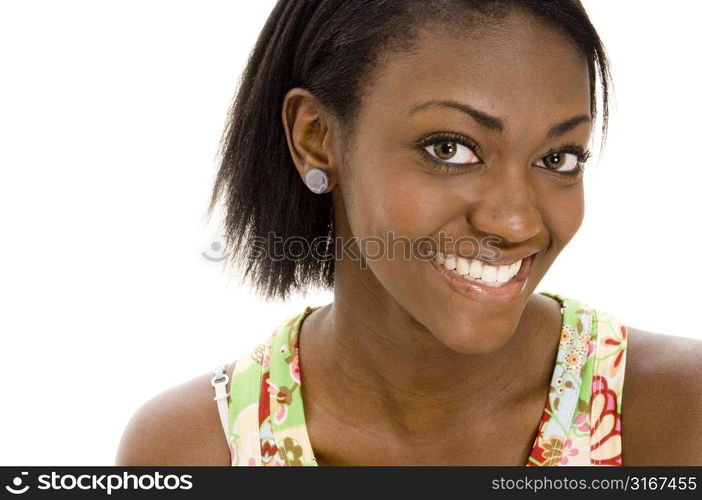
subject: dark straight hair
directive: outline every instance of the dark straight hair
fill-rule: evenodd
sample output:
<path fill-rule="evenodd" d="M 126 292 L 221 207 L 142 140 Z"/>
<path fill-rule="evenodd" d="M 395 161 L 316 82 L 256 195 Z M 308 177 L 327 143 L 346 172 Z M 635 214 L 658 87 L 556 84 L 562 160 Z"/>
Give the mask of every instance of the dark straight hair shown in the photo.
<path fill-rule="evenodd" d="M 585 56 L 589 71 L 592 120 L 598 116 L 597 79 L 599 74 L 602 109 L 602 146 L 606 138 L 611 80 L 609 66 L 603 45 L 582 4 L 576 0 L 279 0 L 267 20 L 250 55 L 228 115 L 219 150 L 219 167 L 208 211 L 210 215 L 219 200 L 223 201 L 226 248 L 229 264 L 244 264 L 244 279 L 249 278 L 256 291 L 267 299 L 285 298 L 293 291 L 304 291 L 310 285 L 331 288 L 334 282 L 333 246 L 326 259 L 308 252 L 297 259 L 277 259 L 271 234 L 284 241 L 293 238 L 310 243 L 334 236 L 332 194 L 313 194 L 303 183 L 290 155 L 281 117 L 284 96 L 292 87 L 301 87 L 310 91 L 333 113 L 345 130 L 345 138 L 351 137 L 363 91 L 381 54 L 387 51 L 411 49 L 420 27 L 439 22 L 469 26 L 475 19 L 499 21 L 516 7 L 528 12 L 564 33 Z"/>

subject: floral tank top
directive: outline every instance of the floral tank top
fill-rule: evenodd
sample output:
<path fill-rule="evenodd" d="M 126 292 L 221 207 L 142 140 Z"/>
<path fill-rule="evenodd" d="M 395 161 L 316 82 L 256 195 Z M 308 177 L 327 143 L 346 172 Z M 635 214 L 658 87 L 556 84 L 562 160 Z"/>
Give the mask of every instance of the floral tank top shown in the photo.
<path fill-rule="evenodd" d="M 562 319 L 561 334 L 551 381 L 550 390 L 526 466 L 559 466 L 582 465 L 621 466 L 621 403 L 626 360 L 627 327 L 607 312 L 598 311 L 579 301 L 546 292 L 538 292 L 560 302 Z M 317 465 L 307 431 L 302 399 L 297 339 L 303 319 L 320 307 L 307 307 L 304 311 L 288 319 L 276 329 L 270 337 L 250 354 L 238 359 L 232 374 L 228 407 L 228 433 L 231 465 L 258 466 L 312 466 Z"/>

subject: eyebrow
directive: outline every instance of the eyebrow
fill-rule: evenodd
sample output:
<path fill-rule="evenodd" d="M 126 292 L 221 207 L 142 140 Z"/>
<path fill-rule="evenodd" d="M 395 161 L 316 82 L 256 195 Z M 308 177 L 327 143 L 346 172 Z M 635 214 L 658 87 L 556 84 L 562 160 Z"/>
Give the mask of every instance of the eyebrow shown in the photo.
<path fill-rule="evenodd" d="M 410 115 L 427 108 L 434 107 L 447 107 L 456 109 L 472 117 L 475 121 L 488 128 L 499 132 L 503 132 L 505 128 L 504 122 L 500 119 L 486 113 L 466 104 L 451 100 L 432 100 L 412 106 L 408 113 Z M 584 114 L 575 116 L 551 127 L 546 135 L 549 138 L 560 136 L 573 129 L 581 123 L 591 121 L 590 116 Z"/>

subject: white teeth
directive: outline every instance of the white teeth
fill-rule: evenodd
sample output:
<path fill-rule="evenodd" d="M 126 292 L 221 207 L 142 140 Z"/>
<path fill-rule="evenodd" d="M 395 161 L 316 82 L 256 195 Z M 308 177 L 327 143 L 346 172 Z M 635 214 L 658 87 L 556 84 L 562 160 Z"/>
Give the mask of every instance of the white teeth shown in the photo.
<path fill-rule="evenodd" d="M 437 252 L 434 258 L 435 262 L 460 276 L 477 281 L 491 287 L 498 287 L 511 280 L 519 271 L 523 260 L 516 261 L 510 265 L 501 265 L 497 266 L 485 263 L 476 259 L 467 259 L 450 254 L 445 254 L 442 252 Z"/>
<path fill-rule="evenodd" d="M 490 265 L 483 265 L 483 270 L 481 278 L 483 281 L 490 282 L 497 280 L 497 267 Z"/>
<path fill-rule="evenodd" d="M 504 265 L 500 265 L 497 271 L 497 281 L 504 282 L 508 282 L 511 277 L 509 273 L 510 266 Z"/>
<path fill-rule="evenodd" d="M 523 261 L 521 260 L 519 260 L 510 265 L 510 274 L 512 275 L 516 275 L 521 267 L 521 265 Z"/>
<path fill-rule="evenodd" d="M 470 260 L 460 257 L 456 257 L 456 272 L 461 275 L 465 275 L 469 273 L 470 264 Z"/>
<path fill-rule="evenodd" d="M 482 277 L 482 272 L 483 267 L 482 263 L 478 260 L 475 260 L 475 259 L 470 261 L 470 273 L 471 277 L 478 279 Z"/>

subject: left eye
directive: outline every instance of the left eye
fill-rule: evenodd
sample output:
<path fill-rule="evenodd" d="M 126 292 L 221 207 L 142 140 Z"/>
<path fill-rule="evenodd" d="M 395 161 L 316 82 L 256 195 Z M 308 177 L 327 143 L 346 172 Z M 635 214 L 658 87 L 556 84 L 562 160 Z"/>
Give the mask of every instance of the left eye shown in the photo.
<path fill-rule="evenodd" d="M 480 162 L 480 160 L 471 149 L 457 142 L 447 142 L 438 142 L 425 147 L 425 150 L 431 155 L 444 162 L 460 164 Z M 450 160 L 457 160 L 455 161 L 448 161 Z"/>
<path fill-rule="evenodd" d="M 537 162 L 537 166 L 542 166 L 548 169 L 565 172 L 577 170 L 579 158 L 576 154 L 564 152 L 553 152 L 555 153 L 550 153 Z"/>

